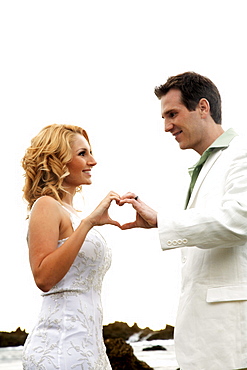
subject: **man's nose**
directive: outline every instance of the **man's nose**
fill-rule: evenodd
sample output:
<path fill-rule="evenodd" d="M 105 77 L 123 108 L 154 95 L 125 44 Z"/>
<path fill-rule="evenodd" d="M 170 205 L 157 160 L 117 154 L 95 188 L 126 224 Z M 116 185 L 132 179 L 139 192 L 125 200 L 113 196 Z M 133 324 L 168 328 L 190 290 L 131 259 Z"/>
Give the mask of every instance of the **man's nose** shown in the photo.
<path fill-rule="evenodd" d="M 164 122 L 164 131 L 166 132 L 170 132 L 172 130 L 173 126 L 173 125 L 170 121 L 165 119 Z"/>

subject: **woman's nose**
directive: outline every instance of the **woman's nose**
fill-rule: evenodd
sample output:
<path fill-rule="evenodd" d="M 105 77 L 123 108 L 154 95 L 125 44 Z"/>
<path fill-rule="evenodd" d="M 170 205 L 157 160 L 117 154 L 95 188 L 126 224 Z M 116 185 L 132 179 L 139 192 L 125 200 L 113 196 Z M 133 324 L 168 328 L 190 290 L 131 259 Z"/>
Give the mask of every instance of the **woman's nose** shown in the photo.
<path fill-rule="evenodd" d="M 91 166 L 95 166 L 97 163 L 93 156 L 91 154 L 91 157 L 88 162 L 90 165 Z"/>

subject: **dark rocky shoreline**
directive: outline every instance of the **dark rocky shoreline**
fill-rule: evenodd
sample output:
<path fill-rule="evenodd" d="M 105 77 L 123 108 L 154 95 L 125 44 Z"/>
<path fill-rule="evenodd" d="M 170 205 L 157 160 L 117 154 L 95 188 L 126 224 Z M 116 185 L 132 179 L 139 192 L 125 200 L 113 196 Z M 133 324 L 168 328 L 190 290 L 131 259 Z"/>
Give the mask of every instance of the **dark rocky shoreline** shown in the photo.
<path fill-rule="evenodd" d="M 167 325 L 166 328 L 158 331 L 154 331 L 148 327 L 143 329 L 139 328 L 136 322 L 131 328 L 127 323 L 121 322 L 115 322 L 112 324 L 108 324 L 107 326 L 103 326 L 103 336 L 105 340 L 108 339 L 123 338 L 121 339 L 128 340 L 133 334 L 139 334 L 139 340 L 145 339 L 149 341 L 161 339 L 165 339 L 166 340 L 174 338 L 174 327 Z"/>
<path fill-rule="evenodd" d="M 7 332 L 0 332 L 0 347 L 11 347 L 20 346 L 24 344 L 26 339 L 28 335 L 25 330 L 21 330 L 20 327 L 15 330 L 17 331 Z"/>
<path fill-rule="evenodd" d="M 106 350 L 113 370 L 143 370 L 147 369 L 152 370 L 152 368 L 144 362 L 137 359 L 133 352 L 132 346 L 125 342 L 133 335 L 136 335 L 136 339 L 140 340 L 144 339 L 149 341 L 159 339 L 173 339 L 174 331 L 174 327 L 167 325 L 166 328 L 158 331 L 154 331 L 147 327 L 144 329 L 139 328 L 136 322 L 131 328 L 127 323 L 121 322 L 114 322 L 116 323 L 109 324 L 103 327 L 103 335 L 106 347 Z M 0 332 L 0 347 L 7 347 L 20 346 L 24 345 L 27 335 L 26 331 L 19 328 L 15 331 L 9 332 Z"/>
<path fill-rule="evenodd" d="M 126 341 L 133 335 L 139 333 L 137 340 L 141 340 L 145 338 L 145 340 L 149 341 L 159 339 L 173 339 L 174 331 L 174 327 L 167 325 L 166 328 L 158 331 L 154 331 L 148 327 L 143 329 L 139 328 L 136 322 L 131 328 L 127 323 L 123 322 L 114 322 L 114 323 L 103 326 L 103 336 L 105 341 L 109 339 L 116 339 L 120 338 Z M 20 346 L 24 344 L 28 334 L 25 330 L 21 330 L 20 327 L 15 330 L 17 331 L 7 332 L 0 332 L 0 347 Z"/>

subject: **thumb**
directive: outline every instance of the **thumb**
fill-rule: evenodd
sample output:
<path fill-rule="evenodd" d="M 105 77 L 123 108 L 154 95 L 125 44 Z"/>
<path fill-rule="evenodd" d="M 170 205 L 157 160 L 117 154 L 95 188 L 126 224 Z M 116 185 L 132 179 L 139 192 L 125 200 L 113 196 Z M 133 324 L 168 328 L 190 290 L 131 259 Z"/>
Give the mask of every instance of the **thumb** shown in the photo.
<path fill-rule="evenodd" d="M 137 227 L 136 224 L 136 222 L 131 222 L 129 223 L 128 223 L 121 225 L 121 229 L 124 230 L 135 228 Z"/>
<path fill-rule="evenodd" d="M 120 223 L 114 220 L 109 217 L 109 219 L 108 224 L 116 226 L 120 228 L 121 228 L 121 227 Z"/>

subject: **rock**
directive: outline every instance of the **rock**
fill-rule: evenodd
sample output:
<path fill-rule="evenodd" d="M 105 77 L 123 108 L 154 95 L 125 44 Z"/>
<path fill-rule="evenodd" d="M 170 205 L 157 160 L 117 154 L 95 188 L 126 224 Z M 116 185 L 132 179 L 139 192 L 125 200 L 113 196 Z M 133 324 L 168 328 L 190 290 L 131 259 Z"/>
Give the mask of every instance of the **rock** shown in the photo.
<path fill-rule="evenodd" d="M 130 345 L 126 343 L 124 339 L 120 338 L 115 339 L 105 339 L 106 351 L 108 356 L 113 370 L 147 370 L 145 369 L 154 370 L 148 365 L 142 361 L 138 360 L 134 354 L 133 349 Z"/>
<path fill-rule="evenodd" d="M 15 332 L 0 332 L 0 347 L 5 347 L 20 346 L 24 344 L 28 334 L 25 331 L 25 330 L 22 331 L 19 326 Z"/>
<path fill-rule="evenodd" d="M 153 334 L 148 337 L 147 340 L 149 341 L 159 339 L 166 340 L 175 338 L 174 337 L 174 327 L 169 325 L 167 325 L 165 329 L 158 331 L 153 332 Z"/>
<path fill-rule="evenodd" d="M 106 326 L 103 326 L 103 335 L 104 339 L 112 339 L 121 338 L 125 340 L 128 340 L 130 336 L 141 331 L 141 330 L 136 323 L 131 327 L 129 327 L 127 323 L 121 322 L 115 322 Z"/>
<path fill-rule="evenodd" d="M 139 338 L 140 340 L 144 338 L 149 336 L 149 335 L 154 333 L 155 332 L 148 327 L 144 328 L 146 329 L 141 329 L 140 335 Z"/>
<path fill-rule="evenodd" d="M 168 350 L 164 347 L 160 345 L 154 345 L 156 346 L 147 347 L 142 349 L 142 351 L 155 351 L 160 350 L 164 351 Z"/>
<path fill-rule="evenodd" d="M 158 331 L 154 331 L 147 327 L 144 329 L 139 328 L 137 324 L 136 323 L 131 327 L 129 327 L 127 323 L 123 322 L 116 322 L 114 323 L 113 323 L 103 327 L 103 333 L 104 339 L 108 339 L 121 338 L 125 340 L 128 340 L 132 335 L 136 333 L 140 333 L 139 338 L 140 339 L 145 338 L 143 337 L 148 337 L 147 340 L 152 341 L 150 340 L 161 339 L 173 339 L 174 337 L 174 327 L 167 325 L 165 329 Z"/>

